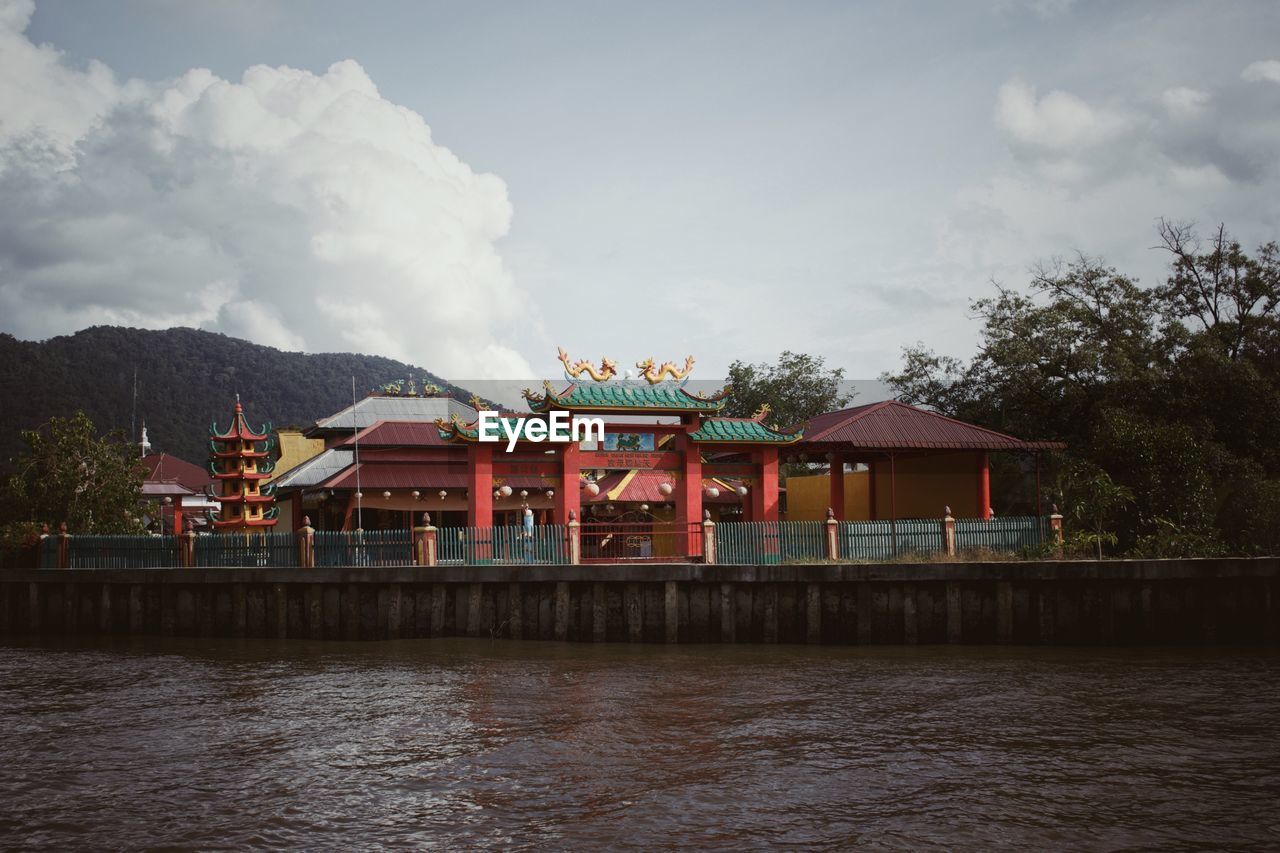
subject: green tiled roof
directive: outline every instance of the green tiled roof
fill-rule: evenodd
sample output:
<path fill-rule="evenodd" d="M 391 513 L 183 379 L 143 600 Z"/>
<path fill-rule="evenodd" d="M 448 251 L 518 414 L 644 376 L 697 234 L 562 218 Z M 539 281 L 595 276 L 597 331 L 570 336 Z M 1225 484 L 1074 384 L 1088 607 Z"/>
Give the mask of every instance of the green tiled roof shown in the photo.
<path fill-rule="evenodd" d="M 703 442 L 791 443 L 799 440 L 802 436 L 802 432 L 798 430 L 794 433 L 780 433 L 768 428 L 758 421 L 746 419 L 709 418 L 704 420 L 698 430 L 689 436 L 695 441 Z"/>
<path fill-rule="evenodd" d="M 530 398 L 530 406 L 536 411 L 545 411 L 552 407 L 576 410 L 658 410 L 662 411 L 681 410 L 715 412 L 724 407 L 724 394 L 703 398 L 687 392 L 678 386 L 666 384 L 648 385 L 606 382 L 575 384 L 558 393 L 550 392 Z"/>

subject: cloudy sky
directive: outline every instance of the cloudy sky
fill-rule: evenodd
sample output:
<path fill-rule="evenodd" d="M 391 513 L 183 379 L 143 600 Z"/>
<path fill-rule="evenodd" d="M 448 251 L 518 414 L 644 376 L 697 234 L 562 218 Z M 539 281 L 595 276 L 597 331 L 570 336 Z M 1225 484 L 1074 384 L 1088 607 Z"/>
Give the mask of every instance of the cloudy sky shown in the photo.
<path fill-rule="evenodd" d="M 1226 225 L 1249 246 L 1280 236 L 1280 4 L 1273 2 L 791 2 L 503 3 L 349 2 L 0 0 L 0 330 L 35 340 L 101 323 L 207 328 L 292 350 L 360 350 L 412 361 L 456 380 L 552 374 L 557 343 L 584 357 L 699 359 L 699 375 L 721 374 L 732 359 L 766 360 L 785 348 L 819 354 L 862 378 L 896 366 L 902 346 L 923 340 L 944 352 L 967 357 L 977 340 L 967 301 L 989 292 L 991 279 L 1017 286 L 1033 262 L 1081 249 L 1151 283 L 1164 269 L 1153 226 L 1158 217 Z"/>

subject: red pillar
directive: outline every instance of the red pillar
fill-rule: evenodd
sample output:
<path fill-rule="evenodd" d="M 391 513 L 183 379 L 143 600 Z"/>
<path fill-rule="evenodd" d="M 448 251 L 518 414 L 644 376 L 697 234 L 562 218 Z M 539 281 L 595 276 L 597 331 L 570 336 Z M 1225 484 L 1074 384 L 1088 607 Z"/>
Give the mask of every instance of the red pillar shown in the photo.
<path fill-rule="evenodd" d="M 989 456 L 987 452 L 980 452 L 977 456 L 977 471 L 978 489 L 977 500 L 979 517 L 983 519 L 989 519 L 991 515 L 990 498 L 990 485 Z"/>
<path fill-rule="evenodd" d="M 183 532 L 183 512 L 182 505 L 183 495 L 177 495 L 174 500 L 173 509 L 173 519 L 172 532 L 176 535 Z"/>
<path fill-rule="evenodd" d="M 829 484 L 829 508 L 833 511 L 835 520 L 845 520 L 845 514 L 844 459 L 843 453 L 833 452 L 831 456 Z"/>
<path fill-rule="evenodd" d="M 759 484 L 752 492 L 752 521 L 779 521 L 779 485 L 778 452 L 776 447 L 767 447 L 753 452 L 753 459 L 759 468 Z"/>
<path fill-rule="evenodd" d="M 493 469 L 492 454 L 493 444 L 474 442 L 468 445 L 468 526 L 477 527 L 491 527 L 493 523 Z"/>
<path fill-rule="evenodd" d="M 570 511 L 579 521 L 581 516 L 581 508 L 579 444 L 575 442 L 562 444 L 562 450 L 559 456 L 561 485 L 557 488 L 554 501 L 554 524 L 567 524 Z"/>
<path fill-rule="evenodd" d="M 675 491 L 675 519 L 678 538 L 684 542 L 684 556 L 691 557 L 701 555 L 701 525 L 703 508 L 702 503 L 702 468 L 699 448 L 688 437 L 687 433 L 677 437 L 677 447 L 682 453 L 683 464 L 682 475 Z M 696 429 L 696 423 L 688 428 Z"/>

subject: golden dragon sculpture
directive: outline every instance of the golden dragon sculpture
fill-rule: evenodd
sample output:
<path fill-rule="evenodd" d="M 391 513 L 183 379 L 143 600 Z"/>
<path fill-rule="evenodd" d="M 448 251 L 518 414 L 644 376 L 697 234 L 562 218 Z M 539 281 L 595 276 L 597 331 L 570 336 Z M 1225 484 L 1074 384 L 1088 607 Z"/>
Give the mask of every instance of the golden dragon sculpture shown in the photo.
<path fill-rule="evenodd" d="M 558 348 L 558 354 L 567 376 L 576 379 L 585 373 L 593 380 L 597 382 L 603 382 L 617 374 L 616 362 L 606 357 L 602 359 L 599 370 L 590 362 L 586 360 L 571 361 L 567 352 L 562 348 Z"/>
<path fill-rule="evenodd" d="M 668 361 L 657 367 L 653 358 L 648 358 L 637 363 L 636 367 L 642 371 L 641 376 L 651 384 L 657 384 L 669 378 L 679 381 L 685 380 L 692 371 L 695 361 L 692 355 L 686 357 L 684 368 L 680 368 L 673 362 Z"/>

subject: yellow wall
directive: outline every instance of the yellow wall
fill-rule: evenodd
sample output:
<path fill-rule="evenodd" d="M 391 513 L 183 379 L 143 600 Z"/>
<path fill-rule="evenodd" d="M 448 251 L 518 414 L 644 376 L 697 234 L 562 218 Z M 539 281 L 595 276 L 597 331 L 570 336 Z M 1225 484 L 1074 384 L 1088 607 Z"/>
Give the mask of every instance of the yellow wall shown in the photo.
<path fill-rule="evenodd" d="M 978 456 L 972 453 L 951 453 L 921 457 L 896 459 L 896 514 L 898 518 L 934 518 L 943 516 L 944 507 L 949 505 L 955 517 L 976 517 L 978 513 Z M 829 474 L 789 477 L 785 483 L 787 491 L 787 520 L 823 520 L 829 503 Z M 847 471 L 844 475 L 845 497 L 845 518 L 851 520 L 869 519 L 869 471 Z M 886 460 L 876 464 L 876 501 L 878 519 L 889 519 L 892 515 L 889 464 Z"/>
<path fill-rule="evenodd" d="M 277 461 L 272 479 L 281 475 L 302 463 L 320 454 L 324 449 L 324 440 L 317 438 L 307 438 L 299 430 L 278 430 L 276 431 L 281 456 Z"/>

